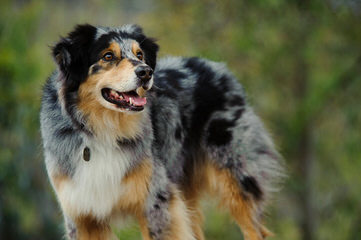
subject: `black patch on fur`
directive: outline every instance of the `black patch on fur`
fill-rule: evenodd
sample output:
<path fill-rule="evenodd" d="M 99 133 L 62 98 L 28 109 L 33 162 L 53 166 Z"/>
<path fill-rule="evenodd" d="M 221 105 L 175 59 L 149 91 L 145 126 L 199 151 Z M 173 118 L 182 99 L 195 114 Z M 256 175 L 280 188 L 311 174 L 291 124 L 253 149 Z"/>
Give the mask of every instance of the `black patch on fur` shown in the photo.
<path fill-rule="evenodd" d="M 42 91 L 49 93 L 47 100 L 48 100 L 51 105 L 52 103 L 52 105 L 57 103 L 58 101 L 58 94 L 56 90 L 54 89 L 56 88 L 51 87 L 51 85 L 47 83 L 44 87 L 44 90 Z"/>
<path fill-rule="evenodd" d="M 150 237 L 152 238 L 156 237 L 156 234 L 153 232 L 149 230 L 148 229 Z"/>
<path fill-rule="evenodd" d="M 70 33 L 67 38 L 63 38 L 59 43 L 57 43 L 53 49 L 53 55 L 59 65 L 61 70 L 66 78 L 66 86 L 67 90 L 77 90 L 81 81 L 85 80 L 88 70 L 90 66 L 90 50 L 93 43 L 96 32 L 96 28 L 90 25 L 86 24 L 76 26 L 75 30 Z"/>
<path fill-rule="evenodd" d="M 270 157 L 274 159 L 278 159 L 278 158 L 277 154 L 271 151 L 264 148 L 259 148 L 255 150 L 257 154 L 266 155 L 269 157 Z"/>
<path fill-rule="evenodd" d="M 118 38 L 118 34 L 115 32 L 113 30 L 102 35 L 93 43 L 92 47 L 89 52 L 90 52 L 90 61 L 93 63 L 98 61 L 102 56 L 100 56 L 100 53 L 105 49 L 109 47 L 111 42 L 115 40 L 114 39 Z"/>
<path fill-rule="evenodd" d="M 128 58 L 126 59 L 134 66 L 140 65 L 144 63 L 142 62 L 141 61 Z"/>
<path fill-rule="evenodd" d="M 93 66 L 92 69 L 92 74 L 94 74 L 98 72 L 101 68 L 101 66 L 97 64 Z"/>
<path fill-rule="evenodd" d="M 234 119 L 235 121 L 239 119 L 240 119 L 240 118 L 242 115 L 244 111 L 244 108 L 240 108 L 242 109 L 239 109 L 233 113 Z"/>
<path fill-rule="evenodd" d="M 56 131 L 56 134 L 58 137 L 65 138 L 65 137 L 70 135 L 74 133 L 74 132 L 73 128 L 69 127 L 63 127 Z"/>
<path fill-rule="evenodd" d="M 193 154 L 187 154 L 197 151 L 205 136 L 206 131 L 205 127 L 212 115 L 216 111 L 225 111 L 226 96 L 225 95 L 229 89 L 227 76 L 218 76 L 213 70 L 211 66 L 207 64 L 208 63 L 196 57 L 194 58 L 189 58 L 184 60 L 184 67 L 192 73 L 196 75 L 196 80 L 195 87 L 192 98 L 194 107 L 190 115 L 190 119 L 186 119 L 182 114 L 181 118 L 183 122 L 187 122 L 187 126 L 184 125 L 185 131 L 185 137 L 183 146 L 184 152 L 188 156 L 185 156 L 185 162 L 183 166 L 183 171 L 185 175 L 182 184 L 188 184 L 188 176 L 191 176 L 195 170 L 195 161 L 199 161 L 199 158 L 194 158 Z M 217 77 L 220 79 L 215 79 Z M 189 120 L 185 121 L 183 119 Z"/>
<path fill-rule="evenodd" d="M 195 108 L 192 115 L 190 127 L 188 130 L 188 139 L 191 143 L 199 144 L 205 125 L 208 121 L 212 114 L 217 111 L 225 110 L 225 103 L 226 99 L 225 94 L 229 89 L 227 85 L 227 76 L 223 76 L 217 81 L 219 84 L 215 86 L 213 80 L 216 76 L 215 72 L 201 60 L 197 58 L 190 58 L 185 62 L 185 67 L 189 69 L 194 73 L 198 74 L 198 77 L 194 92 L 193 98 L 195 102 Z"/>
<path fill-rule="evenodd" d="M 173 99 L 177 99 L 178 95 L 178 91 L 182 89 L 180 83 L 183 79 L 187 77 L 186 74 L 183 73 L 179 71 L 173 69 L 169 69 L 167 70 L 160 70 L 155 72 L 154 79 L 155 85 L 152 91 L 156 92 L 157 97 L 158 96 L 162 96 Z"/>
<path fill-rule="evenodd" d="M 208 133 L 207 139 L 206 139 L 208 144 L 213 145 L 220 146 L 228 144 L 232 139 L 232 132 L 230 128 L 235 126 L 235 121 L 231 121 L 224 119 L 215 119 L 217 120 L 212 120 L 208 128 L 207 134 Z"/>
<path fill-rule="evenodd" d="M 117 143 L 119 147 L 123 148 L 124 147 L 132 147 L 132 148 L 136 147 L 139 141 L 142 141 L 139 139 L 117 139 Z"/>
<path fill-rule="evenodd" d="M 159 51 L 159 46 L 155 43 L 155 39 L 151 38 L 146 38 L 143 34 L 142 39 L 140 42 L 140 46 L 144 52 L 145 54 L 145 62 L 153 69 L 155 69 L 156 64 L 156 60 L 158 49 Z"/>
<path fill-rule="evenodd" d="M 229 100 L 228 105 L 231 106 L 243 106 L 245 105 L 245 101 L 243 97 L 239 96 L 234 96 Z"/>
<path fill-rule="evenodd" d="M 183 114 L 181 114 L 185 111 L 183 110 L 184 111 L 180 111 L 181 121 L 181 123 L 184 129 L 188 129 L 189 127 L 189 122 L 187 117 Z M 190 107 L 189 105 L 185 105 L 184 107 L 185 109 Z"/>
<path fill-rule="evenodd" d="M 181 140 L 182 136 L 181 127 L 182 126 L 178 125 L 175 132 L 175 137 L 177 140 Z"/>
<path fill-rule="evenodd" d="M 155 154 L 159 153 L 159 149 L 161 148 L 162 144 L 163 138 L 161 138 L 158 125 L 158 119 L 157 108 L 156 108 L 153 103 L 151 106 L 151 124 L 152 124 L 154 140 L 152 146 L 154 149 L 153 153 Z M 162 159 L 159 155 L 158 158 Z"/>
<path fill-rule="evenodd" d="M 165 70 L 162 70 L 161 72 L 166 75 L 167 80 L 168 79 L 167 83 L 169 83 L 174 89 L 178 90 L 182 89 L 180 83 L 182 79 L 186 78 L 186 75 L 183 73 L 177 70 L 173 69 L 169 69 Z"/>
<path fill-rule="evenodd" d="M 76 26 L 75 30 L 70 33 L 67 38 L 62 38 L 53 48 L 53 54 L 54 58 L 58 64 L 61 72 L 60 80 L 63 80 L 64 96 L 64 103 L 66 111 L 68 112 L 74 124 L 80 129 L 80 124 L 75 117 L 76 105 L 78 100 L 77 95 L 77 91 L 81 83 L 85 80 L 88 73 L 88 70 L 91 64 L 90 49 L 93 49 L 92 44 L 93 44 L 96 32 L 96 28 L 90 25 L 86 24 Z"/>
<path fill-rule="evenodd" d="M 166 193 L 162 192 L 158 192 L 157 194 L 157 198 L 162 202 L 163 202 L 163 203 L 168 201 L 168 198 Z"/>
<path fill-rule="evenodd" d="M 43 92 L 42 101 L 44 106 L 45 102 L 48 103 L 50 103 L 46 105 L 51 109 L 48 110 L 52 111 L 56 111 L 60 106 L 58 103 L 58 94 L 55 88 L 51 83 L 51 79 L 53 76 L 50 79 L 49 77 L 43 88 Z"/>
<path fill-rule="evenodd" d="M 252 194 L 256 200 L 260 200 L 263 196 L 263 194 L 258 184 L 258 183 L 255 178 L 250 176 L 245 176 L 241 181 L 242 187 L 243 185 L 244 190 Z"/>

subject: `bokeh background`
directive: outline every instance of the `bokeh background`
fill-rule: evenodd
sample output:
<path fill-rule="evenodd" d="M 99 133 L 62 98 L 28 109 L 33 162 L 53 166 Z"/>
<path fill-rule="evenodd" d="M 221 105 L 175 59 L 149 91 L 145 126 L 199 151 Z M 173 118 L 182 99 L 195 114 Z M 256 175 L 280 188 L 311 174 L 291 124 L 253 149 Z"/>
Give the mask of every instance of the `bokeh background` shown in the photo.
<path fill-rule="evenodd" d="M 87 22 L 96 25 L 116 26 L 128 23 L 137 23 L 143 26 L 147 34 L 156 37 L 161 47 L 160 56 L 170 55 L 199 56 L 226 63 L 247 90 L 249 100 L 270 130 L 287 164 L 289 177 L 269 209 L 266 223 L 276 234 L 275 239 L 300 240 L 331 239 L 350 240 L 361 239 L 361 22 L 361 0 L 224 0 L 220 1 L 164 0 L 143 1 L 139 0 L 106 1 L 60 0 L 47 1 L 41 0 L 0 0 L 0 239 L 59 239 L 63 237 L 61 213 L 47 178 L 43 161 L 38 117 L 42 84 L 55 67 L 50 54 L 50 46 L 72 29 L 75 24 Z M 205 230 L 207 239 L 219 240 L 241 239 L 241 233 L 224 212 L 218 210 L 216 202 L 212 200 L 204 204 L 205 214 Z M 138 228 L 132 221 L 126 221 L 117 232 L 120 239 L 140 239 Z"/>

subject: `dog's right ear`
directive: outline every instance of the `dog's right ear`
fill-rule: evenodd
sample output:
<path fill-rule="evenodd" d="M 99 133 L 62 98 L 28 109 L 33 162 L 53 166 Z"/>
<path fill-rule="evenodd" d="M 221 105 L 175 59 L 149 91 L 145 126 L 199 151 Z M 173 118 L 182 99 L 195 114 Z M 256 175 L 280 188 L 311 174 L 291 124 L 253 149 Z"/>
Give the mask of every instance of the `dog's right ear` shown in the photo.
<path fill-rule="evenodd" d="M 72 74 L 78 74 L 85 69 L 87 70 L 87 65 L 89 60 L 88 51 L 91 45 L 94 40 L 97 30 L 94 26 L 87 24 L 82 25 L 77 25 L 73 31 L 69 33 L 67 37 L 60 40 L 52 49 L 52 54 L 56 63 L 58 64 L 59 68 L 65 75 Z"/>
<path fill-rule="evenodd" d="M 71 61 L 70 48 L 70 40 L 66 38 L 62 38 L 60 42 L 59 42 L 53 47 L 52 52 L 55 62 L 58 64 L 59 68 L 62 72 L 67 72 L 68 67 L 69 68 Z"/>

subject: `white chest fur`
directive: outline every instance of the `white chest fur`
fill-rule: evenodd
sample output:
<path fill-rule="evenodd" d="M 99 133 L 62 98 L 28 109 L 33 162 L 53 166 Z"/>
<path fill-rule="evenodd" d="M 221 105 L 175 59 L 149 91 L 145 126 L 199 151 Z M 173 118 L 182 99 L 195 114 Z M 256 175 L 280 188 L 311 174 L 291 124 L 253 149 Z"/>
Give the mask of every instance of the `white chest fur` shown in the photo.
<path fill-rule="evenodd" d="M 122 188 L 121 181 L 129 168 L 131 163 L 131 153 L 122 150 L 116 146 L 115 142 L 87 140 L 79 153 L 79 156 L 76 156 L 76 170 L 71 180 L 65 184 L 58 196 L 62 198 L 60 202 L 65 203 L 71 212 L 77 215 L 82 214 L 90 214 L 99 219 L 101 219 L 109 215 L 122 194 Z M 87 146 L 90 150 L 90 161 L 83 161 L 83 150 Z"/>

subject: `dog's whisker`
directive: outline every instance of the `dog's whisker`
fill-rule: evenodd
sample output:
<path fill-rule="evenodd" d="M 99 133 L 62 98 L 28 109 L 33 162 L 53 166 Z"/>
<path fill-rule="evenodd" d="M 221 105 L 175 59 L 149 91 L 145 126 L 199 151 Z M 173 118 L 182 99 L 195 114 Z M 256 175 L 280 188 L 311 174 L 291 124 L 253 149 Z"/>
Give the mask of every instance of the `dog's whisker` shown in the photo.
<path fill-rule="evenodd" d="M 160 87 L 157 85 L 155 84 L 157 83 L 153 83 L 153 84 L 152 88 L 156 88 L 155 89 L 164 91 L 165 89 Z"/>

